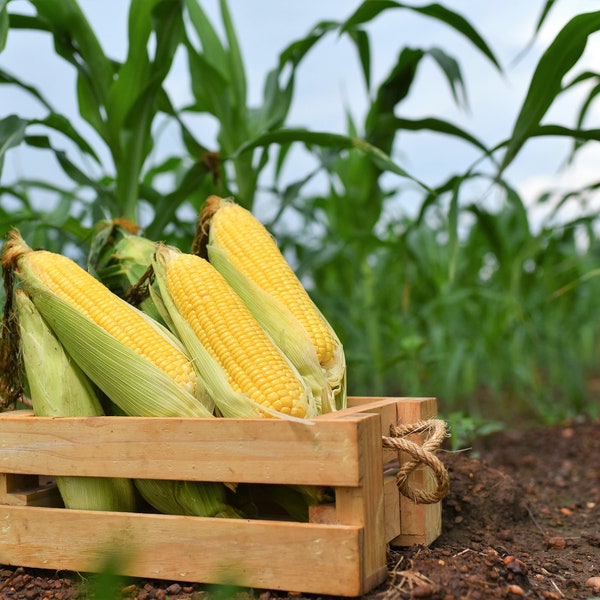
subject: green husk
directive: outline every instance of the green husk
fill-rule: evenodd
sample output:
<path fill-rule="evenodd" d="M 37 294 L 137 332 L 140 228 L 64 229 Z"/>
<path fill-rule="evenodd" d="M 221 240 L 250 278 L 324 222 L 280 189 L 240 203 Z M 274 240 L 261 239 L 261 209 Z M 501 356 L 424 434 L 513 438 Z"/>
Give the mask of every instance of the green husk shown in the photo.
<path fill-rule="evenodd" d="M 158 322 L 162 321 L 161 317 L 150 296 L 137 288 L 144 280 L 156 247 L 156 242 L 137 234 L 132 233 L 126 228 L 114 221 L 107 221 L 99 224 L 88 257 L 88 268 L 94 271 L 100 280 L 118 295 L 122 297 L 134 295 L 133 303 Z"/>
<path fill-rule="evenodd" d="M 68 356 L 30 299 L 21 291 L 16 292 L 16 304 L 20 330 L 22 355 L 34 413 L 40 417 L 99 416 L 105 414 L 90 382 L 80 369 Z M 131 480 L 118 478 L 80 477 L 57 476 L 56 482 L 66 508 L 73 509 L 119 511 L 134 511 L 136 507 L 135 491 Z"/>
<path fill-rule="evenodd" d="M 226 487 L 219 483 L 209 483 L 203 482 L 135 479 L 135 486 L 143 498 L 158 511 L 166 514 L 234 518 L 241 518 L 243 515 L 228 504 L 226 497 Z"/>
<path fill-rule="evenodd" d="M 166 279 L 166 271 L 169 261 L 180 254 L 180 250 L 160 244 L 157 248 L 153 261 L 153 266 L 158 290 L 151 287 L 151 293 L 156 296 L 155 305 L 166 312 L 163 316 L 166 322 L 170 322 L 189 353 L 202 376 L 208 392 L 213 399 L 218 410 L 224 417 L 237 418 L 259 418 L 262 412 L 266 412 L 272 416 L 305 422 L 305 419 L 298 419 L 261 406 L 244 394 L 235 392 L 229 384 L 227 375 L 223 369 L 202 344 L 190 326 L 180 314 L 175 305 L 167 288 Z M 307 417 L 316 416 L 317 412 L 312 390 L 298 374 L 300 381 L 304 381 L 305 395 L 305 400 L 307 404 Z M 295 367 L 290 363 L 292 370 L 296 371 Z"/>

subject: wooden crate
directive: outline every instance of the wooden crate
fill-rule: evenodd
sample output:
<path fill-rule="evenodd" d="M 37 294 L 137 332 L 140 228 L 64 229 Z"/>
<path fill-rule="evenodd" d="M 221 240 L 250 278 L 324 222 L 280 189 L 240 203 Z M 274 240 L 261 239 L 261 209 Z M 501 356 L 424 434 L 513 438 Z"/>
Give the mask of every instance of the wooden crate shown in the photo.
<path fill-rule="evenodd" d="M 25 410 L 0 414 L 0 564 L 82 572 L 97 572 L 111 554 L 127 558 L 119 562 L 120 575 L 353 597 L 367 593 L 386 579 L 386 545 L 430 544 L 441 532 L 441 504 L 416 505 L 399 495 L 392 471 L 399 454 L 382 448 L 382 435 L 388 435 L 390 424 L 411 423 L 436 416 L 435 398 L 349 398 L 349 409 L 318 417 L 312 424 L 275 420 L 147 418 L 131 417 L 40 418 Z M 314 508 L 308 523 L 263 519 L 224 519 L 151 514 L 69 510 L 62 508 L 55 488 L 44 479 L 64 475 L 332 486 L 335 490 L 335 504 Z M 412 476 L 414 485 L 429 485 L 425 472 L 417 470 Z"/>

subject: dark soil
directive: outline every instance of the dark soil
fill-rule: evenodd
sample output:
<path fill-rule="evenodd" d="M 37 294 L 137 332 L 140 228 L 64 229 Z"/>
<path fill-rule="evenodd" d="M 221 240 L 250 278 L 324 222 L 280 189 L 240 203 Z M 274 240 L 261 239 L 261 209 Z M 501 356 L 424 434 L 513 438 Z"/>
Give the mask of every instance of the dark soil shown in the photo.
<path fill-rule="evenodd" d="M 600 422 L 497 433 L 478 440 L 471 451 L 439 454 L 448 468 L 451 482 L 450 492 L 443 504 L 443 534 L 431 547 L 392 549 L 388 552 L 389 576 L 387 582 L 366 596 L 365 600 L 397 600 L 423 598 L 434 600 L 535 599 L 600 599 Z M 211 600 L 224 597 L 223 591 L 196 584 L 142 580 L 125 580 L 92 584 L 80 575 L 0 566 L 0 598 L 5 599 L 131 599 Z M 265 600 L 290 597 L 303 600 L 303 596 L 260 590 L 242 590 L 229 593 L 240 600 Z"/>

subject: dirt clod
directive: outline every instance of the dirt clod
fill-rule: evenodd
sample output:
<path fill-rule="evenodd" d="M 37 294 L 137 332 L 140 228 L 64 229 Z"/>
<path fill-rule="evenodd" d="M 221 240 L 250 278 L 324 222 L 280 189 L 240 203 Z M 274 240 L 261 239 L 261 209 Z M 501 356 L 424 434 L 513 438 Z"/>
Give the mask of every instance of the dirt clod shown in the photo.
<path fill-rule="evenodd" d="M 591 588 L 596 594 L 596 592 L 600 592 L 600 577 L 591 577 L 585 582 L 586 587 Z"/>

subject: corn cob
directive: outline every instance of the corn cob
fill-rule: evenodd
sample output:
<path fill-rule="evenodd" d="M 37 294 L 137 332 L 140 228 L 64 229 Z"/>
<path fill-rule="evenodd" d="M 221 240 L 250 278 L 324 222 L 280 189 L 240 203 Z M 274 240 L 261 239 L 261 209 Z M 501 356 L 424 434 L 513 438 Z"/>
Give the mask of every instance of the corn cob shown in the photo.
<path fill-rule="evenodd" d="M 118 298 L 75 263 L 65 257 L 48 252 L 31 250 L 16 232 L 12 232 L 3 250 L 2 265 L 4 269 L 12 269 L 44 318 L 69 355 L 98 387 L 127 415 L 148 416 L 211 417 L 215 416 L 197 399 L 201 391 L 203 401 L 209 402 L 204 387 L 189 366 L 189 360 L 176 338 L 143 314 Z M 135 484 L 148 502 L 160 511 L 201 516 L 241 516 L 226 501 L 227 488 L 224 484 L 198 482 L 191 485 L 169 480 L 154 483 L 150 480 L 134 480 Z M 163 347 L 164 356 L 147 347 L 146 337 Z M 196 385 L 196 397 L 189 391 Z"/>
<path fill-rule="evenodd" d="M 24 365 L 34 412 L 37 416 L 56 417 L 81 416 L 99 416 L 105 413 L 90 382 L 73 361 L 69 359 L 62 346 L 53 334 L 31 301 L 22 290 L 18 290 L 15 297 L 21 337 L 21 345 Z M 131 480 L 118 478 L 80 477 L 58 476 L 56 482 L 66 508 L 89 510 L 134 511 L 136 507 L 134 486 Z"/>
<path fill-rule="evenodd" d="M 197 256 L 180 252 L 173 248 L 162 245 L 157 248 L 153 265 L 160 296 L 159 305 L 163 305 L 176 330 L 193 357 L 202 367 L 204 378 L 218 408 L 224 416 L 255 417 L 267 414 L 277 416 L 285 415 L 297 418 L 315 416 L 316 412 L 310 390 L 285 356 L 262 328 L 236 293 L 209 262 Z"/>
<path fill-rule="evenodd" d="M 346 371 L 343 347 L 333 329 L 318 309 L 282 254 L 273 238 L 262 224 L 247 210 L 230 200 L 210 196 L 199 218 L 198 228 L 200 240 L 194 241 L 197 247 L 205 246 L 209 260 L 223 275 L 246 303 L 257 319 L 289 357 L 302 374 L 317 382 L 312 386 L 317 388 L 321 379 L 315 372 L 313 362 L 318 363 L 325 381 L 326 392 L 323 397 L 323 413 L 346 405 Z M 286 323 L 285 328 L 281 325 L 284 318 Z M 314 360 L 308 356 L 316 353 Z"/>
<path fill-rule="evenodd" d="M 141 416 L 185 416 L 212 417 L 212 406 L 206 407 L 203 402 L 209 403 L 204 387 L 184 349 L 175 337 L 148 317 L 119 298 L 73 261 L 65 256 L 41 250 L 32 251 L 16 232 L 12 232 L 3 249 L 3 265 L 14 264 L 16 275 L 36 306 L 73 359 L 93 382 L 118 406 L 127 414 Z"/>

